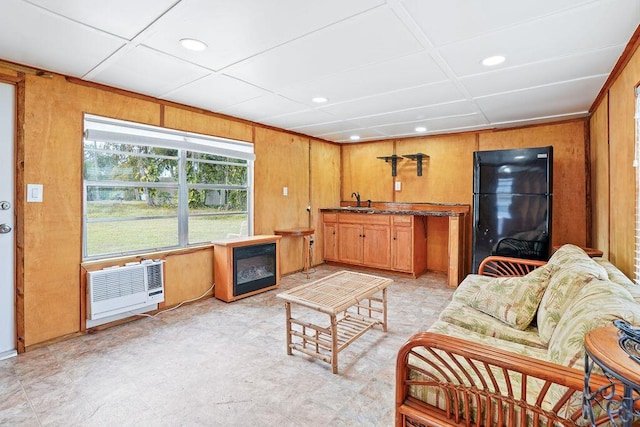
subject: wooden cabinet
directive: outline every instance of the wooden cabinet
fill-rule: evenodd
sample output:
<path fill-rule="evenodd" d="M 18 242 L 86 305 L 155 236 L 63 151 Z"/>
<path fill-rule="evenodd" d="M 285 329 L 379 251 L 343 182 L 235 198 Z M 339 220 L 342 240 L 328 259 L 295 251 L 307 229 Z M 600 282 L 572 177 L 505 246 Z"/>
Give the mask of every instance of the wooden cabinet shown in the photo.
<path fill-rule="evenodd" d="M 413 216 L 395 215 L 392 218 L 391 245 L 392 269 L 396 270 L 409 272 L 413 272 L 413 250 L 414 246 L 413 241 Z"/>
<path fill-rule="evenodd" d="M 368 266 L 378 268 L 391 268 L 390 228 L 388 225 L 363 225 L 363 258 L 362 263 Z"/>
<path fill-rule="evenodd" d="M 406 272 L 415 275 L 421 274 L 426 269 L 426 237 L 423 221 L 415 221 L 413 215 L 398 215 L 351 213 L 325 213 L 323 217 L 325 234 L 324 259 L 328 261 Z M 422 248 L 416 248 L 416 244 L 421 244 Z M 415 236 L 423 236 L 422 240 Z"/>
<path fill-rule="evenodd" d="M 323 213 L 323 226 L 324 258 L 328 261 L 338 261 L 339 258 L 338 253 L 338 242 L 337 237 L 338 233 L 337 214 L 331 213 Z"/>
<path fill-rule="evenodd" d="M 338 223 L 338 260 L 341 262 L 359 264 L 363 263 L 363 227 L 361 224 L 347 223 Z"/>

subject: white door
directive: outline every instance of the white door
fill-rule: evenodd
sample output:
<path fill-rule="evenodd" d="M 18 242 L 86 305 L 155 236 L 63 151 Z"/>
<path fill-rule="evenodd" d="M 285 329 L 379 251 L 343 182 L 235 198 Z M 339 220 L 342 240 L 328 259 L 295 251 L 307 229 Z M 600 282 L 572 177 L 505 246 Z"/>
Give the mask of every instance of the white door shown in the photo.
<path fill-rule="evenodd" d="M 15 287 L 14 260 L 15 241 L 14 232 L 14 139 L 15 113 L 15 89 L 13 85 L 0 83 L 0 360 L 9 357 L 16 355 Z"/>

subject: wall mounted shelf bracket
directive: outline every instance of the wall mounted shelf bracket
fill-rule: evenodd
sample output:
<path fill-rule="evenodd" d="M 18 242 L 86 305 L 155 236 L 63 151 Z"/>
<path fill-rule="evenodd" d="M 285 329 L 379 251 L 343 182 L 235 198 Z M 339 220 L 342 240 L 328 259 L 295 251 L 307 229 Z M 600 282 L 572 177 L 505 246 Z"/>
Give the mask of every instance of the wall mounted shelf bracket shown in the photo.
<path fill-rule="evenodd" d="M 394 154 L 390 156 L 386 156 L 376 157 L 379 159 L 384 159 L 387 164 L 390 160 L 391 161 L 392 171 L 392 177 L 396 177 L 397 173 L 397 159 L 402 157 Z"/>
<path fill-rule="evenodd" d="M 417 176 L 422 176 L 422 171 L 423 159 L 428 159 L 429 157 L 428 155 L 421 153 L 417 153 L 415 154 L 411 154 L 403 155 L 402 157 L 415 161 L 417 161 Z"/>

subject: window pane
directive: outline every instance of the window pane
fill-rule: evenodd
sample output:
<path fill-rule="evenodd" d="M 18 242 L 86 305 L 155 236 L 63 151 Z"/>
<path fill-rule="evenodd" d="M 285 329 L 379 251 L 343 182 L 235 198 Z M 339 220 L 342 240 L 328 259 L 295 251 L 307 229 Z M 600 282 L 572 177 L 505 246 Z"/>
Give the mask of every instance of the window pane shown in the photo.
<path fill-rule="evenodd" d="M 128 252 L 174 246 L 178 245 L 178 189 L 152 188 L 98 187 L 89 186 L 87 190 L 87 256 L 94 256 L 103 254 Z"/>
<path fill-rule="evenodd" d="M 178 182 L 178 163 L 176 150 L 172 150 L 150 147 L 126 146 L 122 144 L 105 144 L 113 147 L 109 150 L 101 151 L 85 150 L 84 167 L 84 179 L 90 181 L 114 181 L 137 182 Z M 120 151 L 121 147 L 128 151 Z"/>
<path fill-rule="evenodd" d="M 253 147 L 249 144 L 228 140 L 220 141 L 206 137 L 200 140 L 199 135 L 172 130 L 164 134 L 163 129 L 128 122 L 123 125 L 118 121 L 86 115 L 85 123 L 83 174 L 85 184 L 83 254 L 86 259 L 180 247 L 233 236 L 248 236 L 250 198 L 253 183 L 248 181 L 253 169 Z M 201 148 L 206 152 L 190 151 Z M 226 157 L 237 154 L 240 158 Z"/>
<path fill-rule="evenodd" d="M 128 220 L 112 222 L 91 222 L 87 224 L 87 256 L 94 256 L 104 254 L 111 254 L 126 253 L 141 250 L 148 250 L 156 248 L 164 248 L 178 245 L 178 218 L 168 218 Z"/>
<path fill-rule="evenodd" d="M 243 160 L 233 159 L 210 155 L 188 152 L 187 173 L 187 181 L 190 183 L 203 183 L 223 185 L 247 186 L 247 162 Z"/>
<path fill-rule="evenodd" d="M 246 212 L 248 204 L 247 201 L 247 191 L 243 189 L 232 190 L 226 189 L 199 189 L 189 188 L 189 208 L 190 214 L 221 212 Z"/>
<path fill-rule="evenodd" d="M 248 214 L 238 214 L 236 215 L 195 216 L 189 216 L 189 244 L 208 242 L 215 240 L 223 239 L 233 237 L 248 236 Z"/>
<path fill-rule="evenodd" d="M 87 210 L 88 218 L 137 217 L 162 216 L 176 216 L 178 203 L 177 188 L 118 187 L 109 187 L 87 186 Z"/>

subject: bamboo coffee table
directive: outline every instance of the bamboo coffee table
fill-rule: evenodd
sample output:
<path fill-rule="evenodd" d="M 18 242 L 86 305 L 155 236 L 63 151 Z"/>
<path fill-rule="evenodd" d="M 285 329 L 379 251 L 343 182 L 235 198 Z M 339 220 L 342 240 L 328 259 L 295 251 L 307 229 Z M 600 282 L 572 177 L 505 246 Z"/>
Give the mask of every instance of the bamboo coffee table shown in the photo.
<path fill-rule="evenodd" d="M 285 300 L 286 320 L 287 354 L 291 356 L 293 349 L 331 364 L 334 374 L 338 372 L 338 353 L 376 325 L 381 325 L 383 331 L 387 332 L 387 303 L 386 288 L 394 281 L 390 279 L 356 272 L 340 271 L 319 280 L 299 286 L 277 295 L 281 299 Z M 330 325 L 325 327 L 292 317 L 291 304 L 295 304 L 329 315 Z"/>

